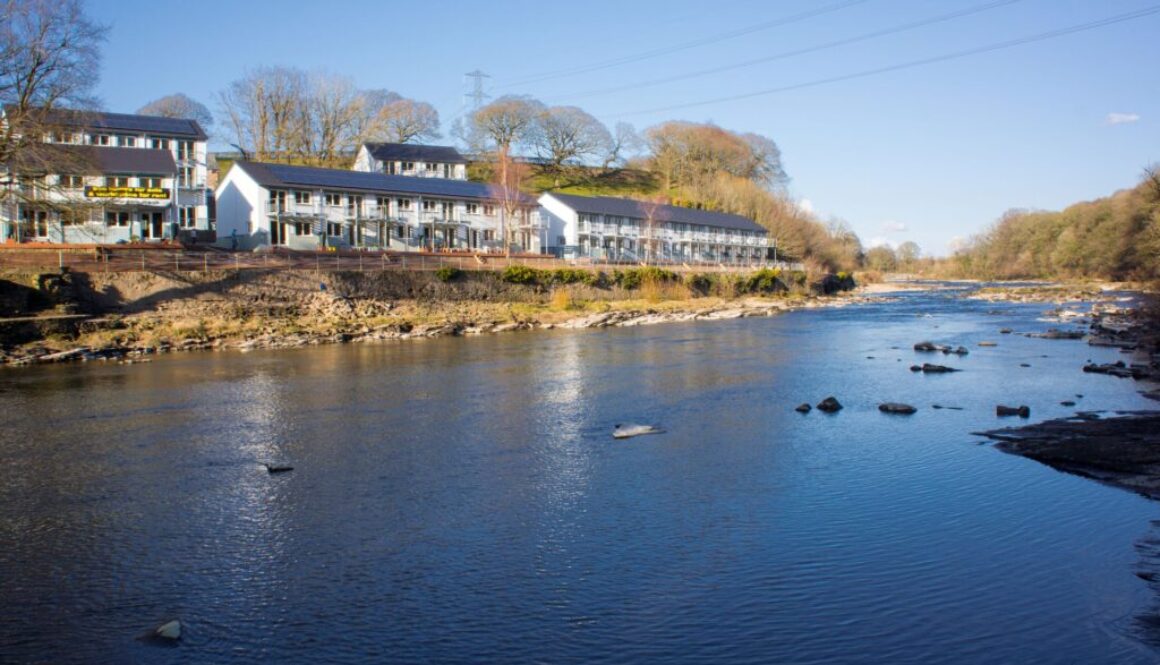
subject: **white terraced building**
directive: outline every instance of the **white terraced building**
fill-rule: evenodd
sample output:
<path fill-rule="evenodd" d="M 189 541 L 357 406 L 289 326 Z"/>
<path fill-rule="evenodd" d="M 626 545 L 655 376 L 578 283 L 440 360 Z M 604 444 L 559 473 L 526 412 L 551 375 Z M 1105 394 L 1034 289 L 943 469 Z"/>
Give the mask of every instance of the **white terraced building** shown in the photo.
<path fill-rule="evenodd" d="M 0 171 L 15 176 L 0 208 L 0 241 L 102 244 L 195 237 L 197 232 L 210 231 L 208 191 L 206 187 L 206 134 L 195 120 L 55 109 L 42 114 L 35 124 L 48 130 L 41 143 L 16 156 L 12 164 L 0 165 Z"/>
<path fill-rule="evenodd" d="M 467 161 L 454 147 L 446 146 L 394 143 L 364 143 L 357 153 L 353 170 L 363 172 L 376 172 L 390 175 L 467 180 Z"/>
<path fill-rule="evenodd" d="M 514 239 L 512 251 L 541 253 L 545 240 L 535 199 L 515 192 L 505 208 L 502 193 L 493 186 L 460 180 L 402 176 L 334 169 L 239 161 L 224 175 L 216 191 L 218 244 L 228 248 L 249 249 L 264 245 L 281 246 L 293 249 L 317 249 L 321 247 L 350 247 L 404 251 L 441 250 L 503 252 L 502 228 L 506 225 Z M 515 209 L 509 217 L 506 207 Z"/>
<path fill-rule="evenodd" d="M 615 261 L 705 262 L 739 264 L 763 262 L 774 257 L 776 242 L 765 228 L 742 216 L 612 197 L 590 197 L 547 192 L 538 199 L 551 243 L 548 250 L 565 258 L 586 258 Z"/>

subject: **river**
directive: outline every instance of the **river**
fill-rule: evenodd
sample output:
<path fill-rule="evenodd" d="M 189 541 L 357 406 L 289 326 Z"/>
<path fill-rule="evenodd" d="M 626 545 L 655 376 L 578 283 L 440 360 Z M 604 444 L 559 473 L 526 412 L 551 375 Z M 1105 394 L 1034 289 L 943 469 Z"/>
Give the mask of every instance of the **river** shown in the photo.
<path fill-rule="evenodd" d="M 1131 381 L 1081 373 L 1083 361 L 1114 362 L 1116 350 L 997 332 L 1046 330 L 1045 305 L 982 303 L 946 291 L 902 294 L 892 302 L 763 318 L 601 330 L 553 331 L 276 351 L 175 354 L 144 365 L 89 364 L 4 370 L 0 380 L 0 662 L 240 663 L 245 662 L 784 663 L 1159 663 L 1156 594 L 1135 574 L 1155 564 L 1157 503 L 997 451 L 970 432 L 1017 423 L 994 415 L 995 404 L 1028 404 L 1034 421 L 1089 410 L 1151 408 Z M 186 629 L 177 646 L 161 647 L 137 637 L 173 617 Z M 618 422 L 660 423 L 667 432 L 623 441 L 609 436 Z M 922 356 L 911 345 L 925 339 L 969 347 L 969 356 Z M 833 395 L 846 406 L 839 414 L 796 413 L 792 407 Z M 961 367 L 955 374 L 921 375 L 907 368 L 923 360 Z M 913 417 L 880 414 L 880 401 L 904 401 L 920 408 Z M 293 472 L 269 475 L 262 463 L 292 464 Z"/>

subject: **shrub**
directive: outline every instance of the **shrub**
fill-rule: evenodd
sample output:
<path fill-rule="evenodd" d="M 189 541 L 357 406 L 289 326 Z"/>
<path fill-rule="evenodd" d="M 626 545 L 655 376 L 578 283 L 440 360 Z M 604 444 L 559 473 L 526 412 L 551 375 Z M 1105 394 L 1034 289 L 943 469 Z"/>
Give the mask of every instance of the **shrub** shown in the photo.
<path fill-rule="evenodd" d="M 746 293 L 773 293 L 786 287 L 780 282 L 781 270 L 765 268 L 755 272 L 745 279 L 744 283 L 741 290 Z"/>
<path fill-rule="evenodd" d="M 713 280 L 711 276 L 700 273 L 690 273 L 685 276 L 685 285 L 689 288 L 691 292 L 697 295 L 707 295 L 713 287 Z"/>
<path fill-rule="evenodd" d="M 462 270 L 456 267 L 448 266 L 443 266 L 435 270 L 435 275 L 441 282 L 450 282 L 455 280 L 462 276 L 463 272 Z"/>
<path fill-rule="evenodd" d="M 553 284 L 576 284 L 595 285 L 598 281 L 598 274 L 593 271 L 575 268 L 562 268 L 554 270 L 550 274 L 550 278 Z"/>
<path fill-rule="evenodd" d="M 529 285 L 538 283 L 540 280 L 540 271 L 530 267 L 522 265 L 510 265 L 505 268 L 501 274 L 501 280 L 508 283 Z"/>

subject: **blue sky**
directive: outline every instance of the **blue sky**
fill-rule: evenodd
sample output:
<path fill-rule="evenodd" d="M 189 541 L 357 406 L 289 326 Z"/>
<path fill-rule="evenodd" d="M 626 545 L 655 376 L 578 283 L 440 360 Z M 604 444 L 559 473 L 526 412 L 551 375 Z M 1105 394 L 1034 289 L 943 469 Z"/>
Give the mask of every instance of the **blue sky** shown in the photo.
<path fill-rule="evenodd" d="M 97 91 L 108 110 L 129 112 L 162 95 L 182 91 L 216 111 L 215 94 L 251 66 L 286 65 L 347 75 L 363 88 L 387 88 L 438 107 L 446 129 L 463 108 L 467 71 L 484 70 L 490 95 L 529 94 L 551 104 L 577 104 L 609 125 L 626 120 L 641 129 L 665 120 L 709 121 L 732 130 L 758 132 L 777 141 L 790 177 L 789 192 L 824 219 L 834 216 L 847 220 L 866 243 L 916 241 L 927 254 L 945 254 L 954 239 L 980 232 L 1010 207 L 1056 209 L 1134 185 L 1145 166 L 1160 159 L 1160 12 L 1093 29 L 939 62 L 734 100 L 685 105 L 845 77 L 1016 40 L 1154 7 L 1159 0 L 899 0 L 704 0 L 547 2 L 524 0 L 438 3 L 361 1 L 295 2 L 89 0 L 90 15 L 111 26 Z M 991 6 L 977 13 L 851 44 L 826 45 L 955 12 Z M 764 58 L 766 62 L 658 85 L 652 81 Z"/>

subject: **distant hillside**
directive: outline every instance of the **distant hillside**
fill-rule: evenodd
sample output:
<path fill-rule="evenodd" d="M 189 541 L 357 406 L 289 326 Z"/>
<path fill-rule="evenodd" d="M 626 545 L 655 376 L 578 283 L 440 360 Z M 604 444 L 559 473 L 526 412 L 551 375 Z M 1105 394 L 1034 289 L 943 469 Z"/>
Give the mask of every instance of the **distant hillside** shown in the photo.
<path fill-rule="evenodd" d="M 958 276 L 1003 279 L 1026 278 L 1090 278 L 1120 280 L 1160 280 L 1160 171 L 1151 168 L 1137 186 L 1094 201 L 1078 203 L 1058 212 L 1011 210 L 985 232 L 972 240 L 968 248 L 951 257 L 943 267 Z"/>

